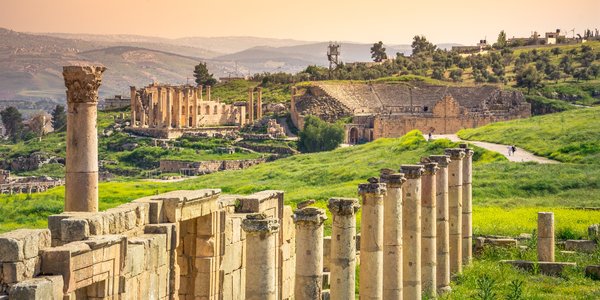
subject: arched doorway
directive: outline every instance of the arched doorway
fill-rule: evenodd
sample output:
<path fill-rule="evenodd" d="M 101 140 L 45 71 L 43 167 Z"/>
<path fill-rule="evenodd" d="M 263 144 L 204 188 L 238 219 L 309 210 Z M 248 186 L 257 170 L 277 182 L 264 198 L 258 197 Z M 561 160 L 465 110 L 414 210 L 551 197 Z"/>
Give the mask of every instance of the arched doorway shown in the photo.
<path fill-rule="evenodd" d="M 358 142 L 358 132 L 357 128 L 354 127 L 350 129 L 349 138 L 349 144 L 357 144 Z"/>

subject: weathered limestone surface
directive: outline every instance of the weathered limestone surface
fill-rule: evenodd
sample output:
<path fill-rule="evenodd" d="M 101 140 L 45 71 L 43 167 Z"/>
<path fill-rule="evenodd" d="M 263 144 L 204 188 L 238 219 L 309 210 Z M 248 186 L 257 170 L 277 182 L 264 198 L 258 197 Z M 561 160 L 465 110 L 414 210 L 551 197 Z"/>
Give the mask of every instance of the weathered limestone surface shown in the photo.
<path fill-rule="evenodd" d="M 469 264 L 472 259 L 472 249 L 473 245 L 472 236 L 472 162 L 473 150 L 469 149 L 467 144 L 461 144 L 460 148 L 465 150 L 465 157 L 463 160 L 462 173 L 462 248 L 462 256 L 463 264 Z"/>
<path fill-rule="evenodd" d="M 387 192 L 384 196 L 384 209 L 383 264 L 383 299 L 402 299 L 402 288 L 403 284 L 402 275 L 403 270 L 402 257 L 402 185 L 406 180 L 403 174 L 395 172 L 389 169 L 381 170 L 380 181 L 386 185 Z"/>
<path fill-rule="evenodd" d="M 359 293 L 361 299 L 383 299 L 383 196 L 386 192 L 386 185 L 379 183 L 379 178 L 370 178 L 368 183 L 359 185 L 358 192 L 361 196 L 362 200 L 361 223 L 361 229 L 360 262 L 361 260 Z"/>
<path fill-rule="evenodd" d="M 436 217 L 436 174 L 439 169 L 436 162 L 429 162 L 426 158 L 423 163 L 425 171 L 422 177 L 421 203 L 422 205 L 421 210 L 422 214 L 421 225 L 421 263 L 422 271 L 421 276 L 422 284 L 422 288 L 425 293 L 430 296 L 435 296 L 437 287 L 437 267 L 437 263 L 436 242 L 437 238 Z"/>
<path fill-rule="evenodd" d="M 298 300 L 306 300 L 319 299 L 322 293 L 323 273 L 323 222 L 327 218 L 324 210 L 312 207 L 305 207 L 294 212 L 294 221 L 296 225 L 296 267 L 295 290 L 294 297 Z"/>
<path fill-rule="evenodd" d="M 456 148 L 457 149 L 446 149 L 444 153 L 450 157 L 451 161 L 448 167 L 448 179 L 449 211 L 449 242 L 450 264 L 450 274 L 458 274 L 462 272 L 462 194 L 463 190 L 462 187 L 463 163 L 462 161 L 465 156 L 464 150 Z"/>
<path fill-rule="evenodd" d="M 66 173 L 65 206 L 65 211 L 85 211 L 96 212 L 98 208 L 98 156 L 97 121 L 98 89 L 101 83 L 104 67 L 94 66 L 68 66 L 63 68 L 63 75 L 67 92 L 67 110 Z"/>
<path fill-rule="evenodd" d="M 246 259 L 247 265 L 245 279 L 246 277 L 246 299 L 251 300 L 269 299 L 273 300 L 277 299 L 277 292 L 276 251 L 276 234 L 279 229 L 279 224 L 276 219 L 267 217 L 265 214 L 257 214 L 253 215 L 249 215 L 242 222 L 242 227 L 246 234 Z"/>
<path fill-rule="evenodd" d="M 402 211 L 403 221 L 402 225 L 403 233 L 403 299 L 421 299 L 422 293 L 421 268 L 421 177 L 424 171 L 423 165 L 401 165 L 400 172 L 404 174 L 407 180 L 402 187 L 403 191 L 403 204 Z"/>
<path fill-rule="evenodd" d="M 555 258 L 555 249 L 554 226 L 554 214 L 551 212 L 539 212 L 538 215 L 538 231 L 537 229 L 538 237 L 537 249 L 538 253 L 538 260 L 541 262 L 554 262 Z"/>
<path fill-rule="evenodd" d="M 342 300 L 353 299 L 355 296 L 355 278 L 356 256 L 356 219 L 355 215 L 360 207 L 358 200 L 349 198 L 331 198 L 328 203 L 328 208 L 332 214 L 332 234 L 331 245 L 330 268 L 330 275 L 331 279 L 330 294 L 331 300 Z"/>
<path fill-rule="evenodd" d="M 428 161 L 437 162 L 439 169 L 436 175 L 436 250 L 436 280 L 438 293 L 442 293 L 450 291 L 450 268 L 449 245 L 449 213 L 448 190 L 448 166 L 450 162 L 450 156 L 442 155 L 429 156 Z"/>

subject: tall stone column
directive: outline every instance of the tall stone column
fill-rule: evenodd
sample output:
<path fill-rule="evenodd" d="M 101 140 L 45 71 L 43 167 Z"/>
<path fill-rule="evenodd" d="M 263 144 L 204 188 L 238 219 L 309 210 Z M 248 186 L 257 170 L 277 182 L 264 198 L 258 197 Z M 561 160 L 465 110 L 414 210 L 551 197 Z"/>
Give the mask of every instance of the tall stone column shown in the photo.
<path fill-rule="evenodd" d="M 257 98 L 256 113 L 257 117 L 255 117 L 259 120 L 262 119 L 262 89 L 263 88 L 259 87 L 257 89 Z"/>
<path fill-rule="evenodd" d="M 422 215 L 421 224 L 421 243 L 422 289 L 428 296 L 435 296 L 437 285 L 436 279 L 437 261 L 436 244 L 437 236 L 436 223 L 437 219 L 436 204 L 436 174 L 439 169 L 436 162 L 432 162 L 426 157 L 421 163 L 425 169 L 422 177 L 421 208 Z"/>
<path fill-rule="evenodd" d="M 154 90 L 150 95 L 148 109 L 148 127 L 150 128 L 154 128 L 155 126 L 155 103 L 156 93 Z"/>
<path fill-rule="evenodd" d="M 264 214 L 249 215 L 242 222 L 242 228 L 246 233 L 246 270 L 245 295 L 247 300 L 275 300 L 277 297 L 277 276 L 276 253 L 277 233 L 279 229 L 279 222 L 275 219 L 266 217 Z"/>
<path fill-rule="evenodd" d="M 383 198 L 384 204 L 383 262 L 383 299 L 402 299 L 402 288 L 403 284 L 402 277 L 403 268 L 402 261 L 402 186 L 405 181 L 404 174 L 397 173 L 389 169 L 382 169 L 380 177 L 381 183 L 385 183 L 387 191 Z"/>
<path fill-rule="evenodd" d="M 184 113 L 185 119 L 184 126 L 185 128 L 189 128 L 190 126 L 190 92 L 189 87 L 185 87 L 183 91 L 184 95 L 184 106 L 185 104 Z"/>
<path fill-rule="evenodd" d="M 356 257 L 356 214 L 360 207 L 358 200 L 349 198 L 331 198 L 328 203 L 328 208 L 332 214 L 332 232 L 330 262 L 330 300 L 346 300 L 355 298 L 355 279 Z"/>
<path fill-rule="evenodd" d="M 133 128 L 136 127 L 136 117 L 137 113 L 136 112 L 137 108 L 136 107 L 137 99 L 137 95 L 135 86 L 130 86 L 130 100 L 131 120 L 131 125 L 129 125 Z"/>
<path fill-rule="evenodd" d="M 254 120 L 254 113 L 253 88 L 249 88 L 248 91 L 248 120 L 250 124 L 253 124 Z"/>
<path fill-rule="evenodd" d="M 439 169 L 436 175 L 436 250 L 436 274 L 437 292 L 441 294 L 450 291 L 450 268 L 449 245 L 449 230 L 448 175 L 448 166 L 450 162 L 449 156 L 443 155 L 431 155 L 428 160 L 438 164 Z"/>
<path fill-rule="evenodd" d="M 199 101 L 203 101 L 203 87 L 202 85 L 198 85 L 197 88 L 197 95 L 199 99 Z"/>
<path fill-rule="evenodd" d="M 380 184 L 378 178 L 369 178 L 368 183 L 359 185 L 358 192 L 362 199 L 361 223 L 360 262 L 361 260 L 359 293 L 361 299 L 383 299 L 383 200 L 383 196 L 386 192 L 385 184 Z"/>
<path fill-rule="evenodd" d="M 172 118 L 173 112 L 173 91 L 169 86 L 166 91 L 167 95 L 166 94 L 167 99 L 166 103 L 167 107 L 166 112 L 167 110 L 166 124 L 168 129 L 172 128 L 172 124 L 173 122 Z"/>
<path fill-rule="evenodd" d="M 448 168 L 448 179 L 449 211 L 449 236 L 450 270 L 451 274 L 458 274 L 462 272 L 462 169 L 463 163 L 462 161 L 465 156 L 464 149 L 454 148 L 452 149 L 446 149 L 444 153 L 450 157 L 451 161 Z"/>
<path fill-rule="evenodd" d="M 537 241 L 538 261 L 543 262 L 555 262 L 555 249 L 554 218 L 554 214 L 551 212 L 538 212 L 538 236 Z"/>
<path fill-rule="evenodd" d="M 163 127 L 164 119 L 163 97 L 163 88 L 159 86 L 160 87 L 157 87 L 158 92 L 157 93 L 157 101 L 156 105 L 157 117 L 156 123 L 158 128 L 162 128 Z"/>
<path fill-rule="evenodd" d="M 182 96 L 180 87 L 175 87 L 174 90 L 174 108 L 175 128 L 181 128 L 181 98 Z"/>
<path fill-rule="evenodd" d="M 206 87 L 206 96 L 207 100 L 205 101 L 211 101 L 211 87 L 212 86 L 208 85 Z"/>
<path fill-rule="evenodd" d="M 193 98 L 192 117 L 192 126 L 193 128 L 197 128 L 198 126 L 198 97 L 199 97 L 197 93 L 196 92 Z"/>
<path fill-rule="evenodd" d="M 403 232 L 403 299 L 421 299 L 422 295 L 421 268 L 421 177 L 424 171 L 423 165 L 401 165 L 400 172 L 404 174 L 407 179 L 403 186 L 403 205 L 402 210 L 403 222 L 402 226 Z"/>
<path fill-rule="evenodd" d="M 296 226 L 296 271 L 294 295 L 296 300 L 312 300 L 321 298 L 322 287 L 323 277 L 322 279 L 323 269 L 323 223 L 327 218 L 324 210 L 312 207 L 306 207 L 295 211 L 293 216 Z"/>
<path fill-rule="evenodd" d="M 65 200 L 65 211 L 98 212 L 98 161 L 97 118 L 98 90 L 102 80 L 102 74 L 107 68 L 98 66 L 65 66 L 62 71 L 67 90 L 66 94 L 68 107 L 67 122 L 66 151 L 66 177 Z"/>
<path fill-rule="evenodd" d="M 468 144 L 460 144 L 460 148 L 465 151 L 465 158 L 463 159 L 462 182 L 462 250 L 463 264 L 470 264 L 472 260 L 472 250 L 473 246 L 472 241 L 472 162 L 473 150 L 468 148 Z"/>

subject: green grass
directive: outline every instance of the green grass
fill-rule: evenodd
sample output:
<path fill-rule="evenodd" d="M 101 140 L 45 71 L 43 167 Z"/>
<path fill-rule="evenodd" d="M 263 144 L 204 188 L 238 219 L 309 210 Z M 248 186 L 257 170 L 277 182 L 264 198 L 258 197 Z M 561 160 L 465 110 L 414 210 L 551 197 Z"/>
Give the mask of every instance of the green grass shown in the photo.
<path fill-rule="evenodd" d="M 477 140 L 505 144 L 515 144 L 538 155 L 565 162 L 600 164 L 600 107 L 579 109 L 553 114 L 504 122 L 500 122 L 473 129 L 465 129 L 458 132 L 458 136 L 467 140 Z"/>
<path fill-rule="evenodd" d="M 248 81 L 244 80 L 234 80 L 224 83 L 220 83 L 214 86 L 211 91 L 211 98 L 215 100 L 219 98 L 222 102 L 231 103 L 238 101 L 248 101 L 248 88 L 253 88 L 259 86 L 259 82 Z M 291 84 L 270 84 L 262 88 L 262 99 L 263 103 L 276 103 L 287 102 L 291 98 L 290 89 Z M 256 100 L 256 94 L 255 96 L 255 102 Z"/>

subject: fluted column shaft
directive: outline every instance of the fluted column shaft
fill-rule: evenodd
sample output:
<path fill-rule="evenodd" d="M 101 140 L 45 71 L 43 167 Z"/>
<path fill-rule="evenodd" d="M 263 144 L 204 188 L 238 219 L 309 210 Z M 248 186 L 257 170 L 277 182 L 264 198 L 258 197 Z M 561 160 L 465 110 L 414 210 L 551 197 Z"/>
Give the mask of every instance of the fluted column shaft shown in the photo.
<path fill-rule="evenodd" d="M 360 207 L 358 200 L 350 198 L 331 198 L 328 203 L 328 208 L 332 214 L 332 232 L 330 262 L 330 300 L 346 300 L 355 298 L 355 279 L 356 257 L 356 214 Z"/>

